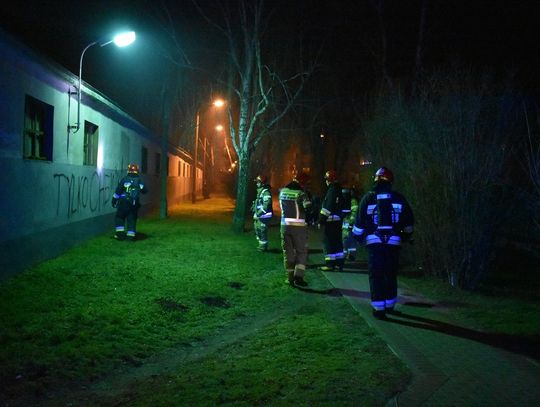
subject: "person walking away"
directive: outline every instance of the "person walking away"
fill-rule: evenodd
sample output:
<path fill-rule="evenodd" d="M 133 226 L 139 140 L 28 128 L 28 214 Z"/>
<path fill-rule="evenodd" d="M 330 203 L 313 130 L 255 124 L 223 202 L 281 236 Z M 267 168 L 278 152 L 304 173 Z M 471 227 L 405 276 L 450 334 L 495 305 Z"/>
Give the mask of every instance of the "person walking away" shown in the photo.
<path fill-rule="evenodd" d="M 358 198 L 356 189 L 354 186 L 350 188 L 342 188 L 342 194 L 344 199 L 343 210 L 342 238 L 344 254 L 346 260 L 353 261 L 356 259 L 357 246 L 357 242 L 353 235 L 352 231 L 356 218 L 358 210 Z"/>
<path fill-rule="evenodd" d="M 325 173 L 324 178 L 328 188 L 324 199 L 322 203 L 319 218 L 319 227 L 323 228 L 323 247 L 325 263 L 320 269 L 324 271 L 333 271 L 336 269 L 342 272 L 344 263 L 344 257 L 342 237 L 342 207 L 343 201 L 342 188 L 337 179 L 337 175 L 334 170 L 330 170 Z"/>
<path fill-rule="evenodd" d="M 267 181 L 267 177 L 263 175 L 258 175 L 255 179 L 257 190 L 257 194 L 252 206 L 254 226 L 255 235 L 258 243 L 258 250 L 264 252 L 268 251 L 268 225 L 273 215 L 272 208 L 272 199 L 271 188 Z"/>
<path fill-rule="evenodd" d="M 127 175 L 120 180 L 114 193 L 112 199 L 112 206 L 116 208 L 115 225 L 115 233 L 114 237 L 118 240 L 123 240 L 126 238 L 131 241 L 135 240 L 136 234 L 136 226 L 138 215 L 138 211 L 140 207 L 140 194 L 147 194 L 147 189 L 139 175 L 139 166 L 132 162 L 128 167 Z M 127 233 L 126 230 L 126 223 L 127 225 Z"/>
<path fill-rule="evenodd" d="M 400 248 L 403 241 L 410 240 L 413 232 L 414 218 L 412 210 L 404 196 L 398 192 L 391 190 L 394 179 L 393 173 L 387 167 L 380 167 L 375 174 L 373 189 L 365 194 L 360 202 L 357 217 L 353 229 L 354 236 L 360 242 L 365 242 L 365 246 L 368 252 L 368 267 L 371 298 L 371 303 L 374 317 L 384 320 L 386 313 L 393 313 L 397 299 L 397 278 Z"/>
<path fill-rule="evenodd" d="M 279 195 L 279 202 L 281 210 L 281 220 L 280 231 L 282 248 L 283 252 L 284 264 L 287 274 L 287 282 L 292 286 L 297 286 L 304 287 L 309 284 L 304 279 L 308 255 L 308 231 L 306 219 L 306 213 L 310 211 L 311 203 L 304 191 L 304 188 L 309 179 L 308 175 L 302 172 L 297 175 L 292 181 L 280 190 Z"/>

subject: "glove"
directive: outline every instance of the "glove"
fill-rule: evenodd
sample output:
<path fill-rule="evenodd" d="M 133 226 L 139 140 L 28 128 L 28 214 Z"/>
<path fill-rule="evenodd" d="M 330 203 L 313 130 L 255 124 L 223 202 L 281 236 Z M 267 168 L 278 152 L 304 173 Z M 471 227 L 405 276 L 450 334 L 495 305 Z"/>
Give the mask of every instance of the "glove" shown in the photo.
<path fill-rule="evenodd" d="M 118 201 L 116 198 L 112 198 L 111 203 L 112 203 L 112 207 L 115 208 L 116 208 L 117 204 L 117 200 Z"/>

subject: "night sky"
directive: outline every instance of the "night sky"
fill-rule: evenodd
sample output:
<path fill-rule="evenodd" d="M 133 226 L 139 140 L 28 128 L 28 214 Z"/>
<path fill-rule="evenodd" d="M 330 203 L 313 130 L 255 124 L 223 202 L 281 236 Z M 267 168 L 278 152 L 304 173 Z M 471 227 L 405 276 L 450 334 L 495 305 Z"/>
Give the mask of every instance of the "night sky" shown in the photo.
<path fill-rule="evenodd" d="M 189 55 L 206 54 L 210 59 L 213 32 L 205 25 L 189 0 L 171 1 L 32 1 L 3 3 L 0 7 L 0 26 L 27 45 L 77 74 L 80 53 L 87 44 L 120 27 L 129 27 L 137 32 L 138 40 L 134 45 L 120 50 L 113 46 L 91 48 L 84 56 L 83 79 L 115 101 L 143 123 L 147 122 L 145 111 L 152 109 L 163 80 L 157 44 L 163 34 L 159 24 L 160 4 L 165 3 L 179 25 L 179 41 L 184 44 Z M 455 63 L 488 71 L 501 81 L 510 74 L 514 75 L 517 84 L 526 93 L 537 95 L 540 91 L 540 1 L 477 1 L 427 0 L 424 65 L 429 71 Z M 314 0 L 274 1 L 269 0 L 265 3 L 281 17 L 276 22 L 307 27 L 314 43 L 325 41 L 324 51 L 320 60 L 321 68 L 310 86 L 330 92 L 328 98 L 342 95 L 361 94 L 368 91 L 373 82 L 373 72 L 378 69 L 375 56 L 379 53 L 377 14 L 373 5 L 377 0 L 348 0 L 318 1 Z M 385 0 L 384 21 L 388 38 L 387 65 L 389 74 L 396 78 L 412 74 L 422 0 Z M 218 66 L 223 60 L 209 61 Z M 210 1 L 200 1 L 204 8 Z M 287 38 L 276 38 L 278 44 Z"/>

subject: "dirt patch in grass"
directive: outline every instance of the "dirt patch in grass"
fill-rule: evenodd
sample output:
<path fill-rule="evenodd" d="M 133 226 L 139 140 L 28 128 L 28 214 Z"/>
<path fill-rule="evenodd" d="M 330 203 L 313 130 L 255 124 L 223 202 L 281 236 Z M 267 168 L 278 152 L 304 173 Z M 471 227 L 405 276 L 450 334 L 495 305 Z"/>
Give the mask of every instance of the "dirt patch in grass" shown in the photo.
<path fill-rule="evenodd" d="M 220 308 L 230 308 L 230 305 L 225 298 L 218 296 L 209 296 L 201 298 L 201 302 L 206 305 L 208 306 Z"/>
<path fill-rule="evenodd" d="M 156 303 L 160 306 L 163 311 L 170 312 L 187 312 L 190 308 L 174 300 L 165 298 L 160 298 L 155 300 Z"/>

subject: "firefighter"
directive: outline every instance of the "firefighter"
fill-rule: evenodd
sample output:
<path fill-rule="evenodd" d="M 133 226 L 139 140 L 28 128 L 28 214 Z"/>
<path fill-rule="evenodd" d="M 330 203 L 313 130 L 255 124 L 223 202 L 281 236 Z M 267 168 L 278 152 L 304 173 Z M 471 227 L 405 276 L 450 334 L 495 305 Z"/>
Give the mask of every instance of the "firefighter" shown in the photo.
<path fill-rule="evenodd" d="M 115 225 L 115 239 L 120 240 L 124 240 L 127 236 L 127 240 L 134 241 L 136 236 L 136 226 L 138 215 L 138 211 L 140 207 L 140 194 L 147 194 L 147 189 L 139 175 L 139 166 L 132 162 L 128 167 L 127 175 L 120 180 L 114 193 L 112 199 L 112 206 L 116 208 Z M 126 230 L 126 223 L 127 225 L 127 233 Z"/>
<path fill-rule="evenodd" d="M 324 179 L 328 187 L 324 200 L 321 205 L 319 220 L 319 227 L 323 228 L 323 247 L 325 263 L 320 269 L 326 271 L 343 270 L 344 260 L 344 256 L 342 238 L 342 207 L 343 201 L 342 188 L 337 179 L 337 175 L 334 170 L 330 170 L 325 173 Z"/>
<path fill-rule="evenodd" d="M 343 188 L 342 193 L 344 201 L 342 212 L 343 213 L 342 236 L 343 247 L 346 260 L 355 261 L 357 249 L 357 242 L 352 233 L 352 229 L 355 221 L 358 210 L 358 197 L 356 188 L 353 186 L 350 188 Z"/>
<path fill-rule="evenodd" d="M 368 265 L 371 300 L 373 315 L 379 319 L 384 319 L 387 313 L 395 313 L 394 307 L 397 301 L 397 276 L 401 243 L 412 238 L 414 219 L 412 210 L 404 196 L 391 189 L 394 178 L 393 174 L 387 167 L 380 167 L 375 174 L 373 189 L 365 194 L 360 202 L 357 217 L 353 229 L 354 236 L 360 242 L 364 242 L 368 253 Z"/>
<path fill-rule="evenodd" d="M 308 284 L 304 279 L 308 255 L 308 231 L 306 219 L 306 213 L 310 211 L 311 203 L 304 190 L 310 176 L 302 172 L 294 177 L 292 181 L 280 190 L 279 196 L 279 200 L 281 211 L 281 219 L 280 234 L 284 260 L 284 264 L 287 274 L 287 282 L 292 286 L 306 287 Z"/>
<path fill-rule="evenodd" d="M 272 196 L 270 186 L 267 182 L 267 177 L 263 175 L 258 175 L 255 179 L 257 190 L 257 194 L 255 200 L 253 201 L 252 208 L 255 234 L 258 244 L 258 250 L 265 253 L 268 249 L 268 225 L 273 215 L 272 208 Z"/>

